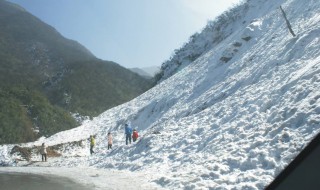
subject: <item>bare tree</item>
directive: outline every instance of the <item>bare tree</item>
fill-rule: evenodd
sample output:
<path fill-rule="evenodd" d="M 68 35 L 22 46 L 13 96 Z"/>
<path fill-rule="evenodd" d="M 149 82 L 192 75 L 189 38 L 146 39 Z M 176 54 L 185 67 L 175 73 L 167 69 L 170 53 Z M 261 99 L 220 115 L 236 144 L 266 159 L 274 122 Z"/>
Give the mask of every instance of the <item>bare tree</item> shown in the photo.
<path fill-rule="evenodd" d="M 289 21 L 286 16 L 286 14 L 280 5 L 280 9 L 284 17 L 288 28 L 290 32 L 293 36 L 294 38 L 296 36 L 292 29 L 291 25 Z"/>

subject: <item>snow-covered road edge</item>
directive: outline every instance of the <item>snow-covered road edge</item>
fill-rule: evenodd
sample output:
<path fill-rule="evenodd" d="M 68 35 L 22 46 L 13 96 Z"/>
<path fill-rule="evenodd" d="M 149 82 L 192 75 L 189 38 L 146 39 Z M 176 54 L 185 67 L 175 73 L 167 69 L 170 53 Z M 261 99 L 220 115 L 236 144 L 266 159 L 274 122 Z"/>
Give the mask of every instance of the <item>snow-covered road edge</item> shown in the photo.
<path fill-rule="evenodd" d="M 155 183 L 150 182 L 147 174 L 135 172 L 113 170 L 109 169 L 98 169 L 90 167 L 75 167 L 71 168 L 51 167 L 0 167 L 0 173 L 22 173 L 29 174 L 46 175 L 50 175 L 62 177 L 67 178 L 75 182 L 83 185 L 91 187 L 96 190 L 118 190 L 122 189 L 141 190 L 154 190 L 163 189 L 155 185 Z"/>

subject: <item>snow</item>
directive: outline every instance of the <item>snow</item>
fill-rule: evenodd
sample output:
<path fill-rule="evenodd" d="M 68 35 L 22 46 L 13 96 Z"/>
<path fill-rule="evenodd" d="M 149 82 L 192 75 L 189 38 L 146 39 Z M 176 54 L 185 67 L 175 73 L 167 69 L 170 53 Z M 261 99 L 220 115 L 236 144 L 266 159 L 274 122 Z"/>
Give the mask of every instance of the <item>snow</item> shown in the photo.
<path fill-rule="evenodd" d="M 106 111 L 91 121 L 87 121 L 77 128 L 61 132 L 47 138 L 42 138 L 35 142 L 20 145 L 26 147 L 40 146 L 43 141 L 49 146 L 64 144 L 59 150 L 61 157 L 51 158 L 45 163 L 38 162 L 29 164 L 34 168 L 9 168 L 15 171 L 31 171 L 35 173 L 52 172 L 52 174 L 73 178 L 79 178 L 79 182 L 95 184 L 96 189 L 104 189 L 108 183 L 107 179 L 111 170 L 114 174 L 114 188 L 123 189 L 121 175 L 130 181 L 136 179 L 143 189 L 262 189 L 272 181 L 275 177 L 312 139 L 320 130 L 320 50 L 319 46 L 320 26 L 320 2 L 315 0 L 297 0 L 277 1 L 250 0 L 243 13 L 223 27 L 222 32 L 230 35 L 207 50 L 203 50 L 203 54 L 193 62 L 184 65 L 178 72 L 132 101 Z M 18 162 L 14 160 L 21 157 L 17 154 L 9 155 L 13 145 L 1 145 L 0 150 L 0 165 L 17 166 L 28 165 L 23 161 Z M 138 130 L 141 137 L 138 142 L 125 146 L 124 124 L 128 122 Z M 287 28 L 279 8 L 280 4 L 285 11 L 297 36 L 293 38 Z M 89 135 L 96 135 L 96 154 L 89 156 Z M 113 132 L 113 151 L 107 150 L 107 132 Z M 196 43 L 204 47 L 210 35 L 202 38 L 197 38 Z M 83 177 L 80 171 L 89 171 L 89 176 L 98 173 L 102 178 Z M 193 46 L 186 46 L 185 52 L 193 52 Z M 40 160 L 39 155 L 33 154 L 32 160 Z M 231 58 L 227 61 L 223 61 L 222 57 Z M 80 145 L 74 144 L 75 141 L 81 141 Z"/>

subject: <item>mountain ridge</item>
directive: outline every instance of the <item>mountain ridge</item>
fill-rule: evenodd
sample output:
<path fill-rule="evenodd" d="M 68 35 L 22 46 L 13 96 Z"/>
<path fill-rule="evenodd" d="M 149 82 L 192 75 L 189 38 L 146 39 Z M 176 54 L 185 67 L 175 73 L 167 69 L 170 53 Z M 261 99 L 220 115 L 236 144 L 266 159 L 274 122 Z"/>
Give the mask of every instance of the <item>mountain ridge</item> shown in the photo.
<path fill-rule="evenodd" d="M 151 67 L 134 68 L 130 68 L 130 70 L 142 76 L 150 79 L 154 77 L 156 74 L 160 72 L 160 67 L 155 66 L 151 66 Z"/>
<path fill-rule="evenodd" d="M 0 133 L 0 143 L 6 143 L 22 142 L 34 140 L 40 136 L 48 136 L 60 131 L 72 128 L 78 125 L 70 113 L 93 117 L 110 108 L 130 100 L 149 89 L 152 85 L 152 81 L 145 79 L 114 62 L 101 60 L 97 58 L 87 49 L 76 41 L 65 38 L 55 29 L 34 16 L 19 6 L 7 1 L 0 0 L 0 78 L 1 104 L 6 107 L 13 104 L 12 110 L 2 110 L 0 124 L 3 129 Z M 43 115 L 38 120 L 36 113 L 40 114 L 37 109 L 43 109 L 48 115 Z M 30 133 L 16 132 L 21 130 L 34 131 L 34 135 L 24 135 Z M 14 114 L 15 112 L 22 115 L 10 120 L 10 113 Z M 27 107 L 19 107 L 18 104 L 27 105 Z M 32 107 L 34 103 L 41 107 Z M 5 135 L 11 133 L 15 135 Z"/>

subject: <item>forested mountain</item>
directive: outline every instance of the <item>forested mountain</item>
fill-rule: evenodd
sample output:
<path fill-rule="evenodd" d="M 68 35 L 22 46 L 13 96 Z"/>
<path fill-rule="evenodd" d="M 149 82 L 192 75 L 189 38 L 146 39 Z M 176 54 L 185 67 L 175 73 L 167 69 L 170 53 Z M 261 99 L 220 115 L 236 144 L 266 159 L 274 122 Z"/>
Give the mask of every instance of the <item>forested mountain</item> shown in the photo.
<path fill-rule="evenodd" d="M 77 126 L 76 120 L 69 113 L 77 113 L 84 116 L 95 116 L 110 108 L 130 100 L 144 92 L 151 87 L 151 81 L 147 80 L 114 62 L 100 60 L 78 42 L 65 38 L 52 27 L 46 24 L 20 7 L 4 0 L 0 0 L 0 107 L 0 143 L 24 142 L 32 140 L 43 135 L 48 135 Z"/>

